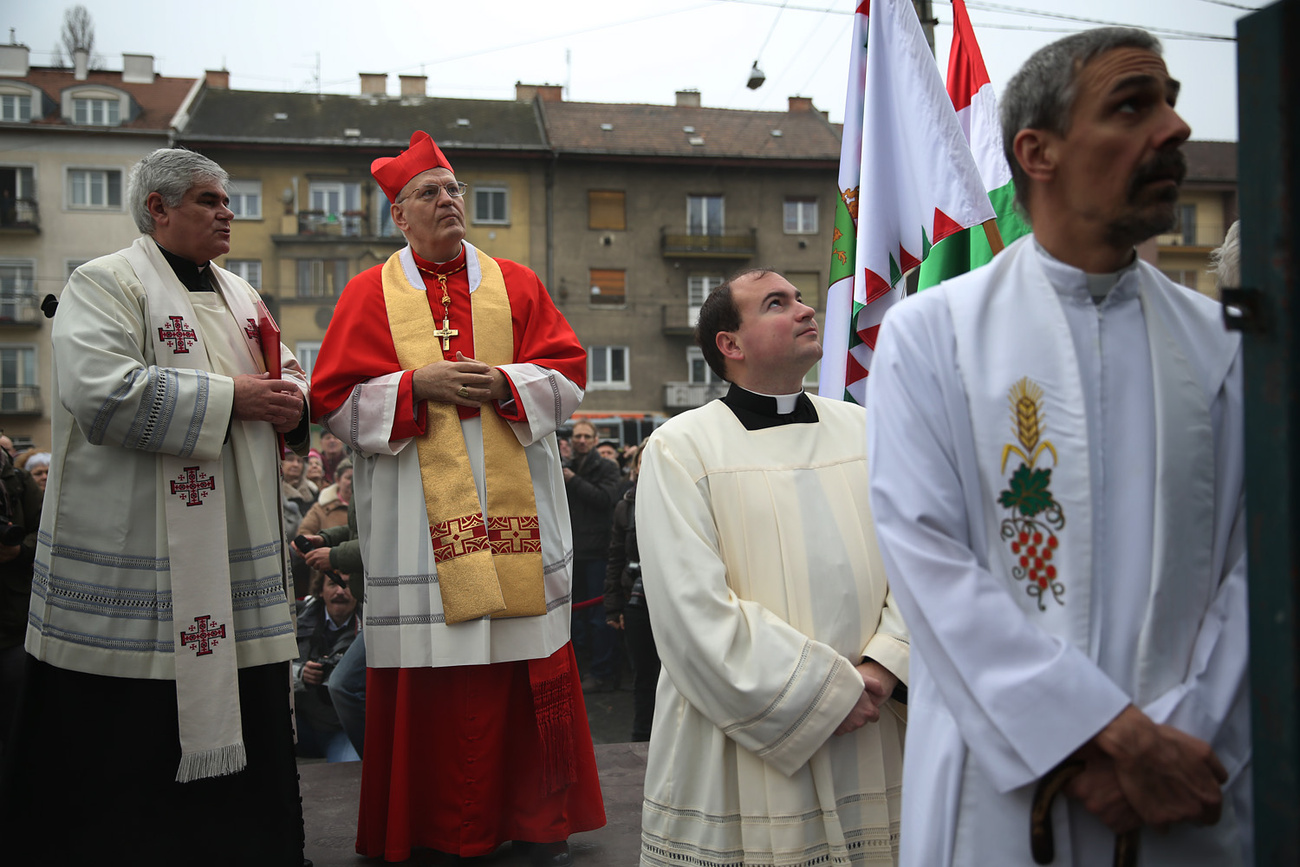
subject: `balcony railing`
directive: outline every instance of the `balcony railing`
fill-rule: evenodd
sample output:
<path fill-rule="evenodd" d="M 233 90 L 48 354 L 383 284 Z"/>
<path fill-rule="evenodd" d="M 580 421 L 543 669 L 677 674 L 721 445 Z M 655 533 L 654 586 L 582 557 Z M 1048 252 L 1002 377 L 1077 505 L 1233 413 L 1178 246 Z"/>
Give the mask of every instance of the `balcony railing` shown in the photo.
<path fill-rule="evenodd" d="M 39 300 L 35 294 L 19 292 L 11 293 L 0 290 L 0 326 L 19 326 L 32 327 L 40 324 L 42 314 L 39 308 Z"/>
<path fill-rule="evenodd" d="M 757 253 L 756 230 L 752 229 L 746 232 L 711 234 L 680 234 L 663 231 L 661 238 L 661 253 L 666 257 L 687 257 L 745 259 L 753 258 Z"/>
<path fill-rule="evenodd" d="M 662 334 L 666 336 L 688 336 L 693 334 L 698 316 L 699 307 L 689 307 L 681 303 L 662 305 Z"/>
<path fill-rule="evenodd" d="M 709 383 L 669 382 L 664 384 L 664 405 L 666 410 L 683 410 L 696 408 L 712 400 L 725 396 L 729 388 L 726 382 Z"/>
<path fill-rule="evenodd" d="M 298 231 L 300 235 L 322 235 L 340 237 L 362 237 L 365 223 L 365 212 L 327 213 L 323 211 L 299 211 L 298 216 Z"/>
<path fill-rule="evenodd" d="M 40 228 L 38 203 L 35 199 L 24 198 L 13 200 L 0 200 L 0 230 L 15 232 L 39 232 Z"/>
<path fill-rule="evenodd" d="M 1201 247 L 1217 247 L 1223 243 L 1227 227 L 1216 223 L 1206 223 L 1187 229 L 1178 229 L 1158 236 L 1157 242 L 1160 247 L 1180 246 Z"/>
<path fill-rule="evenodd" d="M 40 415 L 43 411 L 39 386 L 0 386 L 0 414 L 21 415 Z"/>

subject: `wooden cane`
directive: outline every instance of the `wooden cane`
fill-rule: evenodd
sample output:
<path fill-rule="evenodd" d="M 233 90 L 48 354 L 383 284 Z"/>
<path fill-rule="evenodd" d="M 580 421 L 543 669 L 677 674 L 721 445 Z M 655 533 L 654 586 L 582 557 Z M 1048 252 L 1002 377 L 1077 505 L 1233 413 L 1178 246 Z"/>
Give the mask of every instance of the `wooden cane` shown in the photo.
<path fill-rule="evenodd" d="M 1042 778 L 1037 785 L 1031 808 L 1031 823 L 1030 832 L 1031 852 L 1036 864 L 1045 865 L 1053 863 L 1055 854 L 1054 838 L 1051 823 L 1051 808 L 1057 794 L 1076 776 L 1084 770 L 1083 760 L 1073 759 L 1063 762 Z M 1132 830 L 1116 836 L 1113 854 L 1113 867 L 1136 867 L 1140 832 Z"/>

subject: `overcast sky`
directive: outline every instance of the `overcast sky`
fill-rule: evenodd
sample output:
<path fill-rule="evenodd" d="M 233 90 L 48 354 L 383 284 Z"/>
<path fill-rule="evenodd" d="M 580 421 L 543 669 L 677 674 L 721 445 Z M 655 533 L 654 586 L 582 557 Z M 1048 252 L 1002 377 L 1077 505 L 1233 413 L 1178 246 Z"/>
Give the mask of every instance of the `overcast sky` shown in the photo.
<path fill-rule="evenodd" d="M 105 69 L 120 69 L 122 52 L 154 54 L 159 74 L 197 78 L 206 69 L 228 68 L 233 89 L 359 93 L 358 72 L 390 72 L 389 93 L 397 93 L 396 73 L 427 74 L 429 95 L 511 100 L 516 82 L 563 84 L 572 101 L 672 104 L 678 89 L 699 89 L 704 106 L 785 111 L 789 95 L 808 96 L 835 121 L 843 121 L 852 0 L 659 0 L 646 4 L 592 0 L 564 0 L 549 4 L 526 0 L 424 0 L 314 0 L 310 3 L 240 0 L 197 6 L 166 0 L 85 0 L 94 23 L 95 51 Z M 1097 24 L 1043 17 L 1044 13 L 1219 37 L 1235 37 L 1237 19 L 1267 4 L 1262 0 L 966 0 L 997 92 L 1031 52 L 1068 32 Z M 1235 42 L 1179 38 L 1163 33 L 1170 72 L 1184 83 L 1178 106 L 1198 139 L 1237 139 Z M 66 4 L 57 0 L 7 0 L 3 23 L 31 50 L 33 65 L 51 64 Z M 937 63 L 945 71 L 952 32 L 951 2 L 935 0 Z M 744 86 L 755 59 L 768 78 L 756 92 Z"/>

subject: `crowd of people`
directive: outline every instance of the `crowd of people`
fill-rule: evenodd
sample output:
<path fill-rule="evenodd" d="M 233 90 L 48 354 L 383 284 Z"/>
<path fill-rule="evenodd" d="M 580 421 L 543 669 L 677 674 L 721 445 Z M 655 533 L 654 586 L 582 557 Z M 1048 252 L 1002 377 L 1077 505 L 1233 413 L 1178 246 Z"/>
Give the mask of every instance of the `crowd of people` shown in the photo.
<path fill-rule="evenodd" d="M 1240 340 L 1223 329 L 1216 307 L 1138 259 L 1135 246 L 1172 226 L 1188 131 L 1158 41 L 1141 30 L 1105 29 L 1071 35 L 1036 53 L 1006 88 L 1001 123 L 1018 202 L 1034 229 L 983 267 L 893 307 L 878 334 L 866 408 L 803 393 L 803 379 L 822 354 L 814 310 L 780 273 L 750 268 L 721 283 L 701 305 L 695 340 L 728 393 L 622 449 L 576 413 L 586 388 L 586 352 L 535 273 L 466 241 L 463 182 L 427 132 L 370 168 L 408 245 L 347 284 L 308 379 L 287 347 L 261 344 L 257 290 L 212 262 L 230 251 L 228 174 L 212 160 L 182 149 L 158 149 L 133 168 L 126 200 L 142 236 L 126 250 L 81 265 L 67 282 L 51 334 L 56 368 L 52 452 L 17 455 L 0 436 L 0 826 L 15 864 L 84 864 L 129 851 L 132 864 L 306 865 L 297 758 L 362 762 L 356 852 L 400 862 L 422 847 L 470 860 L 509 844 L 537 867 L 571 865 L 569 838 L 607 822 L 583 696 L 611 691 L 633 672 L 633 741 L 647 741 L 641 865 L 901 865 L 1078 864 L 1245 865 L 1252 861 Z"/>

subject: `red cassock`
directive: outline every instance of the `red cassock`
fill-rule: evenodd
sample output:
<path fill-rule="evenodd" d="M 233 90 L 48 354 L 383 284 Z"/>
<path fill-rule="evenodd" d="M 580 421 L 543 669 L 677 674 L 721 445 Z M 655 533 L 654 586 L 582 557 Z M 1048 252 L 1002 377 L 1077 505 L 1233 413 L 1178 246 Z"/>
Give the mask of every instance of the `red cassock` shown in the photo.
<path fill-rule="evenodd" d="M 397 862 L 409 858 L 413 847 L 427 847 L 467 857 L 489 854 L 506 840 L 555 842 L 606 823 L 583 696 L 571 644 L 567 643 L 550 657 L 551 664 L 567 672 L 571 687 L 573 783 L 549 792 L 541 732 L 530 685 L 529 660 L 436 668 L 369 668 L 367 674 L 366 734 L 356 852 Z M 356 384 L 401 370 L 391 336 L 383 296 L 380 265 L 354 277 L 339 300 L 312 374 L 313 416 L 318 419 L 341 407 Z M 585 351 L 536 275 L 526 267 L 499 258 L 511 306 L 515 363 L 536 363 L 585 387 Z M 424 277 L 435 323 L 441 327 L 444 315 L 440 283 L 427 271 L 448 274 L 451 327 L 458 332 L 442 355 L 454 362 L 457 351 L 474 358 L 470 295 L 463 250 L 457 259 L 439 266 L 415 257 Z M 424 403 L 414 412 L 397 412 L 390 437 L 393 441 L 414 437 L 425 430 Z M 413 407 L 410 370 L 402 377 L 397 406 Z M 522 403 L 516 399 L 510 420 L 522 420 Z M 478 411 L 461 407 L 462 419 Z"/>

